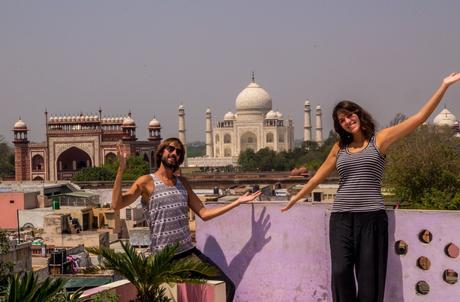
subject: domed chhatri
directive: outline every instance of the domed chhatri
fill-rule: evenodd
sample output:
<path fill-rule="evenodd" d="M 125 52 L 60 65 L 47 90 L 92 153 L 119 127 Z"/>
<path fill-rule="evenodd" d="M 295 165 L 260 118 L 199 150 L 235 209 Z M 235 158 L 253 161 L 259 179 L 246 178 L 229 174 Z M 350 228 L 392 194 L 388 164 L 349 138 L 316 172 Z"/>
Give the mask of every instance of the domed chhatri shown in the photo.
<path fill-rule="evenodd" d="M 450 127 L 454 126 L 454 125 L 457 120 L 457 119 L 454 114 L 453 114 L 446 108 L 445 108 L 434 118 L 433 123 L 438 126 L 450 126 Z"/>
<path fill-rule="evenodd" d="M 122 125 L 123 123 L 123 126 L 135 126 L 135 122 L 130 116 L 126 116 L 128 117 L 124 118 Z"/>
<path fill-rule="evenodd" d="M 224 120 L 234 120 L 235 118 L 235 114 L 234 114 L 230 111 L 228 112 L 224 115 Z"/>
<path fill-rule="evenodd" d="M 278 114 L 275 112 L 271 110 L 272 111 L 269 111 L 266 115 L 266 119 L 278 119 Z"/>
<path fill-rule="evenodd" d="M 149 127 L 161 127 L 161 125 L 159 121 L 154 117 L 149 123 Z"/>
<path fill-rule="evenodd" d="M 15 130 L 22 129 L 27 129 L 27 127 L 26 123 L 19 118 L 19 120 L 14 124 L 14 128 Z"/>

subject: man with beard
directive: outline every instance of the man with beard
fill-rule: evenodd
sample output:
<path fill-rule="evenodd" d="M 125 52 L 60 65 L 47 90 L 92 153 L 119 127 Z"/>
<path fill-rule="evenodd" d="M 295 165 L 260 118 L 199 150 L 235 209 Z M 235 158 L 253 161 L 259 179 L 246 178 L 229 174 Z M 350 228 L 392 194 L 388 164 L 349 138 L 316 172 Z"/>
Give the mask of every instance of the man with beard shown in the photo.
<path fill-rule="evenodd" d="M 206 208 L 191 188 L 187 180 L 183 177 L 175 175 L 175 173 L 184 160 L 184 146 L 178 138 L 168 138 L 158 146 L 156 154 L 156 162 L 161 164 L 154 173 L 139 177 L 127 192 L 122 193 L 122 176 L 126 166 L 127 154 L 119 144 L 118 153 L 119 166 L 114 184 L 112 199 L 112 207 L 117 210 L 132 204 L 140 195 L 145 218 L 150 230 L 151 245 L 150 249 L 153 254 L 169 245 L 178 244 L 178 252 L 174 259 L 189 257 L 194 255 L 202 261 L 216 267 L 220 275 L 214 279 L 225 281 L 227 301 L 233 301 L 235 289 L 234 284 L 219 267 L 192 245 L 188 222 L 188 208 L 192 210 L 204 221 L 214 218 L 221 215 L 243 203 L 249 202 L 260 196 L 261 192 L 247 193 L 231 203 L 218 207 Z"/>

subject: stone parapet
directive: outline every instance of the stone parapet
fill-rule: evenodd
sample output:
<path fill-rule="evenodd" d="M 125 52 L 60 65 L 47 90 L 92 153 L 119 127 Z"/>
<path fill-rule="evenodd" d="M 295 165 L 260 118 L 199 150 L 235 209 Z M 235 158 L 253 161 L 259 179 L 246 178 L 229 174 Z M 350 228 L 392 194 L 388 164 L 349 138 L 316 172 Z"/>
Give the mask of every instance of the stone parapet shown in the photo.
<path fill-rule="evenodd" d="M 312 203 L 299 203 L 287 212 L 283 213 L 279 210 L 286 204 L 277 202 L 256 202 L 258 203 L 243 204 L 222 216 L 206 222 L 197 219 L 197 247 L 220 266 L 223 271 L 232 279 L 237 288 L 235 301 L 332 301 L 330 289 L 330 273 L 329 230 L 330 204 Z M 447 254 L 452 248 L 449 244 L 460 245 L 458 234 L 460 227 L 460 211 L 388 210 L 389 238 L 388 262 L 385 301 L 434 301 L 457 302 L 460 291 L 460 283 L 449 284 L 456 279 L 455 274 L 460 272 L 460 257 L 453 258 Z M 432 263 L 429 269 L 425 270 L 417 265 L 418 260 L 422 255 Z M 406 248 L 406 254 L 398 254 L 394 246 L 404 240 Z M 428 243 L 421 242 L 421 235 L 423 230 L 427 230 L 432 234 L 423 236 Z M 425 284 L 418 281 L 425 281 L 430 290 L 425 296 L 418 292 L 426 290 Z M 216 206 L 208 202 L 207 206 Z"/>

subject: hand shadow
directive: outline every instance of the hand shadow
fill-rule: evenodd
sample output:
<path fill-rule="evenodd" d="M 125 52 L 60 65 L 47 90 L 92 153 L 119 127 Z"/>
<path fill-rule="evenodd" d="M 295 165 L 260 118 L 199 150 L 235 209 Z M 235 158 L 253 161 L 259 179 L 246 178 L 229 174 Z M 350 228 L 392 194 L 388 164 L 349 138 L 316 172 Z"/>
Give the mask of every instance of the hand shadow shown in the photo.
<path fill-rule="evenodd" d="M 270 215 L 266 215 L 266 207 L 264 207 L 257 220 L 255 217 L 254 204 L 252 204 L 251 215 L 251 236 L 238 254 L 227 264 L 223 251 L 216 239 L 212 236 L 209 236 L 206 241 L 204 248 L 204 254 L 211 258 L 228 276 L 234 282 L 236 289 L 243 278 L 243 277 L 250 263 L 257 253 L 261 251 L 271 240 L 271 237 L 265 238 L 271 226 Z"/>

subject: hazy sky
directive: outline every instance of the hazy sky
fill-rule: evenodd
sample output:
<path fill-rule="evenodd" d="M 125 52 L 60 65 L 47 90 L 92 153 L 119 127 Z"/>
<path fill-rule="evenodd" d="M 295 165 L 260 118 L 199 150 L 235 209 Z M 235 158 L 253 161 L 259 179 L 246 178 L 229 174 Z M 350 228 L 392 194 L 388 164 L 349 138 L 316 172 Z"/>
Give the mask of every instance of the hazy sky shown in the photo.
<path fill-rule="evenodd" d="M 324 118 L 323 125 L 326 131 L 332 127 L 330 116 L 334 104 L 341 99 L 356 100 L 373 115 L 380 125 L 384 126 L 399 112 L 413 114 L 432 93 L 446 74 L 460 70 L 460 1 L 431 1 L 427 0 L 395 1 L 192 1 L 61 1 L 38 1 L 0 0 L 0 132 L 8 141 L 12 140 L 12 126 L 19 116 L 29 125 L 29 139 L 41 142 L 44 138 L 44 108 L 51 114 L 96 113 L 100 105 L 105 115 L 126 114 L 130 109 L 138 126 L 137 135 L 140 140 L 147 137 L 147 124 L 155 115 L 162 125 L 162 137 L 177 136 L 177 107 L 183 102 L 186 112 L 187 141 L 204 140 L 205 109 L 211 107 L 215 124 L 229 110 L 235 111 L 235 99 L 239 92 L 249 84 L 251 71 L 256 71 L 256 81 L 272 95 L 274 109 L 294 119 L 295 138 L 303 138 L 303 103 L 308 98 L 313 106 L 322 105 Z M 460 84 L 450 89 L 438 111 L 445 105 L 460 118 Z"/>

